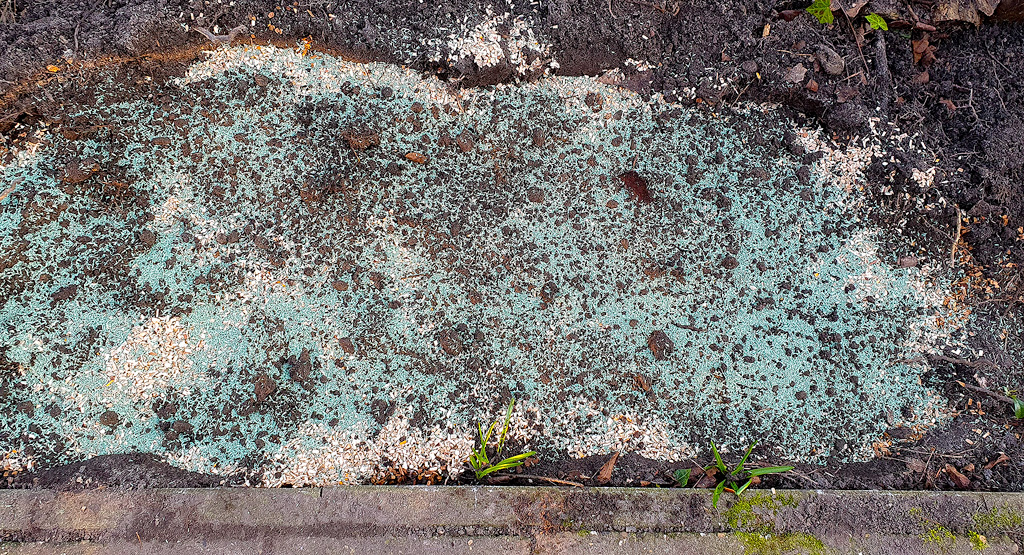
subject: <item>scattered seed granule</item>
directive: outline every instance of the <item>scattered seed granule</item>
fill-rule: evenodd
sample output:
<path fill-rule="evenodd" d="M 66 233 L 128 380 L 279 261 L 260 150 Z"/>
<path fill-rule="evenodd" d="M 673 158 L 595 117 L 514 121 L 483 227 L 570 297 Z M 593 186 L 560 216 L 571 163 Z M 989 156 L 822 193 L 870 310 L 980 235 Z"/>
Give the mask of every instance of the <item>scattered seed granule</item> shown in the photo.
<path fill-rule="evenodd" d="M 219 48 L 151 98 L 123 94 L 115 80 L 98 89 L 96 105 L 69 107 L 67 121 L 119 129 L 116 149 L 103 139 L 45 132 L 0 169 L 3 184 L 18 184 L 0 204 L 0 362 L 9 391 L 0 421 L 0 449 L 31 453 L 37 464 L 51 465 L 99 454 L 139 451 L 160 454 L 187 470 L 257 476 L 263 485 L 361 483 L 384 465 L 459 475 L 474 444 L 476 423 L 498 420 L 511 397 L 517 398 L 510 441 L 545 458 L 582 457 L 620 451 L 671 461 L 701 453 L 711 439 L 729 450 L 762 440 L 787 460 L 865 459 L 891 414 L 915 413 L 915 430 L 943 419 L 942 402 L 922 380 L 921 354 L 959 342 L 958 328 L 943 324 L 943 279 L 937 263 L 898 269 L 877 249 L 889 231 L 873 228 L 864 214 L 865 164 L 887 152 L 880 138 L 842 150 L 811 129 L 798 130 L 806 149 L 825 154 L 804 174 L 791 154 L 774 146 L 787 125 L 771 107 L 749 106 L 732 115 L 690 111 L 582 77 L 453 92 L 442 83 L 392 65 L 356 63 L 274 47 Z M 653 203 L 634 204 L 616 176 L 633 169 L 648 182 Z M 95 159 L 101 170 L 77 186 L 60 181 L 68 162 Z M 657 361 L 647 343 L 654 331 L 663 332 L 674 348 Z M 355 151 L 343 137 L 374 132 L 379 143 Z M 118 198 L 102 193 L 99 182 L 114 179 L 128 185 Z M 586 104 L 589 91 L 601 94 L 602 102 Z M 426 163 L 409 162 L 410 151 L 424 155 Z M 839 438 L 854 448 L 834 453 Z"/>

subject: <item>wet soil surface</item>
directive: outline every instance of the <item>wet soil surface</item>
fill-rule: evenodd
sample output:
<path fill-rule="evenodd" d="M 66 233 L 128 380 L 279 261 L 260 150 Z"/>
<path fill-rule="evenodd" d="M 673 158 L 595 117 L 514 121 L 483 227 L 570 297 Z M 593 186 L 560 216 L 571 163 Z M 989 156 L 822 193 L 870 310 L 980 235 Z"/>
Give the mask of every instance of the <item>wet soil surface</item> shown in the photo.
<path fill-rule="evenodd" d="M 525 19 L 540 41 L 551 46 L 541 57 L 558 61 L 558 75 L 596 75 L 618 68 L 610 79 L 642 94 L 657 93 L 686 104 L 722 110 L 739 100 L 779 102 L 796 117 L 819 122 L 837 138 L 854 144 L 872 126 L 896 125 L 920 146 L 869 172 L 869 178 L 889 183 L 893 194 L 878 194 L 875 218 L 891 226 L 903 226 L 918 234 L 933 256 L 947 250 L 962 272 L 958 301 L 972 309 L 971 348 L 981 356 L 951 352 L 932 358 L 933 378 L 958 414 L 948 424 L 919 438 L 895 425 L 901 415 L 888 417 L 893 425 L 876 446 L 876 459 L 868 463 L 800 465 L 794 473 L 765 479 L 765 485 L 834 488 L 915 488 L 1020 490 L 1024 485 L 1019 423 L 999 392 L 1020 388 L 1024 374 L 1021 264 L 1024 256 L 1024 29 L 1018 24 L 984 22 L 980 27 L 949 23 L 932 30 L 893 27 L 889 33 L 863 32 L 863 18 L 824 27 L 807 15 L 785 12 L 805 7 L 797 4 L 578 2 L 565 1 L 493 8 Z M 174 76 L 211 42 L 184 27 L 193 24 L 224 33 L 238 25 L 255 22 L 235 40 L 289 43 L 308 36 L 317 44 L 356 59 L 390 61 L 443 77 L 455 87 L 471 87 L 535 77 L 507 62 L 483 71 L 476 65 L 430 55 L 454 34 L 489 18 L 488 6 L 476 3 L 317 3 L 287 8 L 263 2 L 236 2 L 234 6 L 181 2 L 113 2 L 33 3 L 18 13 L 15 24 L 0 24 L 1 131 L 10 147 L 27 128 L 59 118 L 60 96 L 33 93 L 40 82 L 66 79 L 65 94 L 88 98 L 90 71 L 74 69 L 62 59 L 95 65 L 110 57 L 132 58 L 123 75 L 144 87 Z M 9 477 L 9 486 L 122 484 L 138 468 L 138 485 L 215 485 L 221 480 L 166 469 L 164 463 L 142 455 L 115 459 L 106 458 Z M 582 459 L 545 457 L 527 470 L 530 474 L 592 484 L 608 457 L 594 456 Z M 636 485 L 664 484 L 680 463 L 669 464 L 626 454 L 618 461 L 609 483 Z M 895 21 L 929 20 L 925 4 L 869 7 Z M 431 482 L 438 476 L 401 468 L 381 470 L 379 481 Z M 921 193 L 912 187 L 913 175 L 935 167 L 935 191 Z M 127 203 L 116 191 L 96 191 L 100 197 Z M 16 370 L 1 352 L 6 374 Z M 933 202 L 937 195 L 953 201 L 949 205 Z"/>

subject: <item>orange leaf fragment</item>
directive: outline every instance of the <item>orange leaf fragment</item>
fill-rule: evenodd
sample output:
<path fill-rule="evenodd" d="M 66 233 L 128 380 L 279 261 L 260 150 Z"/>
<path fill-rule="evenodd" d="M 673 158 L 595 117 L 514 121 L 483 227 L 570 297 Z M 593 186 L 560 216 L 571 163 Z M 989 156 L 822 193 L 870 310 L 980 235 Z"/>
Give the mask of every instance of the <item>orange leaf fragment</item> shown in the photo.
<path fill-rule="evenodd" d="M 421 164 L 425 164 L 427 162 L 428 158 L 422 154 L 417 152 L 410 152 L 405 155 L 405 158 L 415 163 Z"/>

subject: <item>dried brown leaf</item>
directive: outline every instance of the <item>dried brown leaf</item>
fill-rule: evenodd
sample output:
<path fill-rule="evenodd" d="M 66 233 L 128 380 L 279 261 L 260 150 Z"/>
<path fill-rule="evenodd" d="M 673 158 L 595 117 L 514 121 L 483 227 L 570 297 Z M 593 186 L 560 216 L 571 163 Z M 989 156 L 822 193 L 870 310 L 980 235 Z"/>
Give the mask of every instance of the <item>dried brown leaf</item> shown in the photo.
<path fill-rule="evenodd" d="M 807 71 L 806 67 L 802 63 L 798 63 L 787 71 L 784 77 L 784 81 L 794 84 L 798 84 L 802 82 L 806 75 Z"/>
<path fill-rule="evenodd" d="M 999 457 L 991 461 L 984 466 L 984 469 L 989 470 L 999 465 L 1010 461 L 1010 457 L 1009 457 L 1004 453 L 1000 453 Z"/>
<path fill-rule="evenodd" d="M 915 473 L 924 473 L 926 470 L 926 464 L 925 462 L 915 458 L 909 458 L 904 461 L 906 464 L 909 471 Z"/>
<path fill-rule="evenodd" d="M 944 468 L 947 475 L 958 489 L 965 489 L 970 486 L 970 481 L 966 476 L 961 473 L 951 464 L 946 464 Z"/>
<path fill-rule="evenodd" d="M 615 452 L 602 467 L 594 479 L 595 483 L 602 485 L 606 484 L 611 480 L 611 476 L 619 457 L 619 453 Z"/>
<path fill-rule="evenodd" d="M 1001 0 L 939 0 L 933 5 L 932 16 L 932 22 L 961 21 L 980 26 L 981 22 L 981 16 L 992 16 Z"/>

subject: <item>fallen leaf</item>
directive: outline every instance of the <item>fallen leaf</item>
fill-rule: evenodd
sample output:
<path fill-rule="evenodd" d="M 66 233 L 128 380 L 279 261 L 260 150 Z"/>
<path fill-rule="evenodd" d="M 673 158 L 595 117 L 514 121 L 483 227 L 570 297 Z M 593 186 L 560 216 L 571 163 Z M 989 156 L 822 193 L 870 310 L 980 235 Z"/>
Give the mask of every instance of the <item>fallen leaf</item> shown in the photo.
<path fill-rule="evenodd" d="M 844 103 L 860 95 L 860 91 L 856 87 L 846 86 L 839 86 L 836 92 L 837 101 L 840 103 Z"/>
<path fill-rule="evenodd" d="M 784 10 L 780 12 L 780 16 L 786 21 L 788 22 L 792 21 L 804 11 L 802 10 Z"/>
<path fill-rule="evenodd" d="M 833 7 L 837 4 L 851 20 L 859 14 L 861 10 L 868 2 L 868 0 L 837 0 Z"/>
<path fill-rule="evenodd" d="M 790 83 L 796 84 L 801 83 L 806 75 L 807 71 L 806 67 L 802 63 L 798 63 L 787 71 L 786 75 L 784 76 L 784 80 Z"/>
<path fill-rule="evenodd" d="M 999 457 L 993 460 L 986 464 L 983 468 L 989 470 L 1003 463 L 1010 461 L 1010 458 L 1004 453 L 1000 453 Z"/>
<path fill-rule="evenodd" d="M 911 41 L 912 43 L 913 58 L 915 64 L 919 63 L 924 53 L 927 49 L 929 45 L 928 37 L 926 35 L 920 39 Z"/>
<path fill-rule="evenodd" d="M 964 472 L 974 472 L 976 466 L 972 463 L 969 464 L 963 467 Z"/>
<path fill-rule="evenodd" d="M 54 73 L 59 72 L 61 68 L 55 65 L 47 65 L 46 68 L 49 72 Z"/>
<path fill-rule="evenodd" d="M 805 86 L 805 88 L 811 92 L 817 92 L 819 89 L 819 84 L 813 79 L 812 79 L 808 81 L 808 82 Z"/>
<path fill-rule="evenodd" d="M 935 55 L 936 47 L 930 44 L 927 34 L 920 39 L 912 41 L 913 58 L 915 64 L 920 64 L 926 67 L 930 66 L 935 60 Z"/>
<path fill-rule="evenodd" d="M 925 462 L 915 458 L 910 458 L 905 460 L 905 462 L 909 471 L 915 473 L 922 473 L 926 471 L 926 464 Z"/>
<path fill-rule="evenodd" d="M 930 79 L 929 71 L 925 71 L 920 73 L 913 78 L 912 82 L 917 85 L 922 85 L 928 83 Z"/>
<path fill-rule="evenodd" d="M 957 108 L 955 104 L 951 100 L 947 99 L 944 99 L 940 100 L 940 104 L 942 104 L 948 108 L 951 112 L 956 110 Z"/>
<path fill-rule="evenodd" d="M 961 21 L 980 26 L 981 22 L 981 15 L 992 16 L 1001 0 L 940 0 L 933 5 L 932 16 L 932 22 Z"/>
<path fill-rule="evenodd" d="M 718 469 L 713 468 L 706 470 L 694 468 L 694 471 L 701 476 L 697 481 L 693 487 L 696 488 L 708 488 L 715 485 L 717 481 L 715 477 Z"/>
<path fill-rule="evenodd" d="M 427 161 L 427 157 L 417 152 L 410 152 L 405 155 L 405 158 L 413 162 L 420 164 L 425 164 Z"/>
<path fill-rule="evenodd" d="M 619 457 L 619 453 L 615 452 L 602 467 L 594 479 L 595 483 L 602 485 L 606 484 L 610 481 L 612 473 Z"/>
<path fill-rule="evenodd" d="M 958 489 L 965 489 L 970 486 L 970 480 L 964 475 L 958 471 L 950 464 L 946 464 L 944 468 L 947 475 Z"/>

